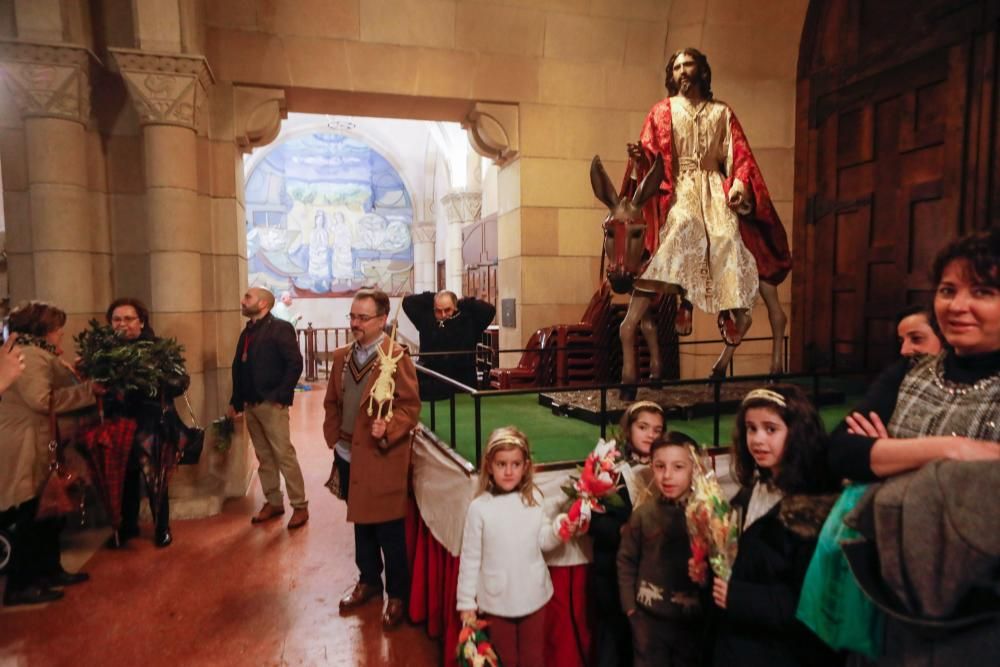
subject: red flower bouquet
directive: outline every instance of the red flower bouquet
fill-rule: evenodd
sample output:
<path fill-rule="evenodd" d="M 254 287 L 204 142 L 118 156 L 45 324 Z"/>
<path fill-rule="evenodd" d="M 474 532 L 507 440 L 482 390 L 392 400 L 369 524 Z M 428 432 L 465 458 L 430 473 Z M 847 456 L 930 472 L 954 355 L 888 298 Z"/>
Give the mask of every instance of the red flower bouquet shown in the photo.
<path fill-rule="evenodd" d="M 489 623 L 485 620 L 477 619 L 472 624 L 466 623 L 461 630 L 459 634 L 457 652 L 457 664 L 461 667 L 500 667 L 500 661 L 493 648 L 485 629 Z"/>
<path fill-rule="evenodd" d="M 616 492 L 620 485 L 620 474 L 615 468 L 621 457 L 614 440 L 606 442 L 602 439 L 587 457 L 582 467 L 578 468 L 579 477 L 571 477 L 572 482 L 561 489 L 569 497 L 570 503 L 567 511 L 556 518 L 556 529 L 561 539 L 566 542 L 576 534 L 586 533 L 589 527 L 592 512 L 604 513 L 607 506 L 622 506 L 622 501 Z"/>
<path fill-rule="evenodd" d="M 707 580 L 707 572 L 709 564 L 716 576 L 728 581 L 736 555 L 739 532 L 737 513 L 731 508 L 713 471 L 704 467 L 698 452 L 691 448 L 691 452 L 694 462 L 694 473 L 692 479 L 692 492 L 685 510 L 694 566 L 696 583 L 704 584 Z"/>

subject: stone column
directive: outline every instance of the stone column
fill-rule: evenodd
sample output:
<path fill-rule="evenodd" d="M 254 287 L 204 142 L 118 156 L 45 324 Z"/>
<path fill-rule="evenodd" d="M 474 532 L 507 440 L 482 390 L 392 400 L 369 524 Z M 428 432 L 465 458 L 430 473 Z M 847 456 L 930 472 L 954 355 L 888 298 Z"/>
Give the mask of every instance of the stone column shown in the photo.
<path fill-rule="evenodd" d="M 462 233 L 464 228 L 481 217 L 482 193 L 478 192 L 456 191 L 444 196 L 442 202 L 446 209 L 448 220 L 446 254 L 446 288 L 461 297 L 462 291 L 464 268 L 462 253 L 463 238 Z"/>
<path fill-rule="evenodd" d="M 210 244 L 208 221 L 200 219 L 198 201 L 196 130 L 202 121 L 201 110 L 212 76 L 204 57 L 189 55 L 154 55 L 128 49 L 108 49 L 126 84 L 143 129 L 143 138 L 150 262 L 151 299 L 150 308 L 155 313 L 157 329 L 166 335 L 177 337 L 185 346 L 193 386 L 202 384 L 202 253 Z"/>
<path fill-rule="evenodd" d="M 112 62 L 123 78 L 142 127 L 150 286 L 150 308 L 157 335 L 176 338 L 184 347 L 187 370 L 191 378 L 189 397 L 196 413 L 204 423 L 212 413 L 206 411 L 206 392 L 204 329 L 203 255 L 211 251 L 211 222 L 203 217 L 198 197 L 198 178 L 199 170 L 197 130 L 206 127 L 202 109 L 212 77 L 204 56 L 178 54 L 152 54 L 130 49 L 109 49 Z M 171 489 L 172 503 L 179 508 L 178 517 L 214 514 L 221 508 L 222 496 L 214 489 L 207 489 L 195 472 L 181 471 Z"/>
<path fill-rule="evenodd" d="M 93 56 L 85 48 L 0 41 L 0 67 L 6 86 L 22 115 L 24 126 L 24 148 L 28 177 L 28 202 L 6 219 L 10 287 L 12 305 L 23 299 L 35 298 L 51 302 L 70 313 L 70 331 L 78 328 L 105 305 L 95 303 L 95 296 L 105 294 L 110 278 L 95 270 L 94 255 L 109 240 L 96 233 L 92 225 L 86 154 L 86 127 L 90 114 L 90 71 Z"/>
<path fill-rule="evenodd" d="M 414 253 L 414 284 L 413 291 L 418 294 L 425 291 L 436 291 L 436 269 L 435 254 L 436 224 L 432 221 L 430 222 L 415 223 L 412 228 L 412 234 Z"/>

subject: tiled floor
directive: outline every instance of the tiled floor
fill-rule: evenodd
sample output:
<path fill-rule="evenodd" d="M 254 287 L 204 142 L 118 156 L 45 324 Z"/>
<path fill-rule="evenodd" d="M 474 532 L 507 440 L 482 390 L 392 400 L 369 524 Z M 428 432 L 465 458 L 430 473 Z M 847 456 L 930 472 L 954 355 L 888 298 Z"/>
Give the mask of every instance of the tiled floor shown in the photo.
<path fill-rule="evenodd" d="M 251 526 L 249 518 L 263 501 L 255 478 L 251 497 L 228 501 L 222 514 L 207 519 L 173 522 L 174 545 L 161 551 L 152 546 L 147 525 L 142 536 L 120 552 L 98 549 L 106 533 L 94 531 L 77 535 L 63 562 L 68 570 L 82 567 L 93 576 L 90 582 L 67 589 L 65 599 L 42 607 L 0 608 L 0 667 L 119 665 L 154 667 L 284 665 L 428 666 L 441 664 L 440 649 L 419 627 L 407 625 L 384 635 L 379 622 L 381 607 L 374 602 L 354 616 L 340 617 L 336 602 L 355 580 L 352 527 L 345 520 L 346 508 L 323 487 L 330 469 L 330 453 L 321 437 L 323 387 L 297 396 L 292 418 L 293 436 L 306 479 L 311 518 L 306 527 L 291 533 L 284 527 L 288 517 L 262 526 Z"/>

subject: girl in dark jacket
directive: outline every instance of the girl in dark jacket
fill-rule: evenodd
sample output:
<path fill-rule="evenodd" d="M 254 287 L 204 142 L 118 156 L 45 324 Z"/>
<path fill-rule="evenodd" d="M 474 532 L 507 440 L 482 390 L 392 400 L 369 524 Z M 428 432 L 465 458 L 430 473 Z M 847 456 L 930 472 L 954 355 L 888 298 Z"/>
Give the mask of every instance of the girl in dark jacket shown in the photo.
<path fill-rule="evenodd" d="M 621 538 L 621 530 L 634 509 L 651 495 L 649 461 L 652 444 L 660 438 L 665 426 L 663 411 L 658 404 L 648 401 L 640 401 L 632 404 L 622 417 L 621 425 L 624 461 L 617 467 L 625 483 L 617 493 L 622 501 L 621 507 L 608 507 L 607 513 L 593 513 L 589 529 L 593 544 L 593 560 L 591 569 L 595 607 L 599 616 L 594 625 L 595 667 L 631 667 L 632 660 L 631 629 L 620 604 L 616 560 Z"/>
<path fill-rule="evenodd" d="M 714 648 L 715 666 L 770 667 L 834 666 L 843 661 L 795 618 L 800 591 L 822 525 L 836 498 L 839 485 L 827 469 L 824 428 L 816 411 L 799 388 L 791 385 L 752 390 L 744 399 L 737 416 L 732 455 L 734 474 L 741 487 L 732 504 L 742 513 L 738 550 L 729 581 L 717 577 L 713 583 L 713 598 L 720 611 Z"/>

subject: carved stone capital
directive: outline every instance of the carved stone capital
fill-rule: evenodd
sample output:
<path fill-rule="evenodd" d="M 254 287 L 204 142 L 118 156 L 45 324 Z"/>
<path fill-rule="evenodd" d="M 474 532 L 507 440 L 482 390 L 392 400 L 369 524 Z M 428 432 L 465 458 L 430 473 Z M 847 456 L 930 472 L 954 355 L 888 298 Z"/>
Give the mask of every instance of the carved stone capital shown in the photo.
<path fill-rule="evenodd" d="M 241 151 L 248 152 L 255 147 L 269 144 L 278 136 L 282 120 L 287 117 L 287 107 L 284 90 L 244 86 L 234 86 L 234 124 L 235 140 Z"/>
<path fill-rule="evenodd" d="M 205 58 L 199 55 L 179 54 L 159 54 L 131 49 L 109 48 L 113 63 L 124 80 L 139 116 L 141 125 L 159 124 L 164 125 L 175 125 L 197 130 L 202 123 L 202 109 L 208 89 L 215 80 Z"/>
<path fill-rule="evenodd" d="M 24 117 L 47 117 L 58 118 L 87 124 L 90 114 L 90 80 L 91 68 L 97 57 L 84 47 L 54 45 L 15 41 L 0 41 L 0 71 L 11 95 Z"/>
<path fill-rule="evenodd" d="M 481 219 L 482 197 L 481 192 L 458 191 L 450 193 L 442 197 L 441 201 L 445 208 L 449 224 L 458 224 L 471 222 Z"/>
<path fill-rule="evenodd" d="M 501 166 L 511 161 L 518 155 L 519 147 L 518 106 L 513 104 L 483 103 L 475 103 L 462 122 L 462 127 L 467 131 L 471 145 L 478 154 L 491 159 L 497 164 Z"/>
<path fill-rule="evenodd" d="M 411 228 L 411 234 L 414 243 L 434 243 L 436 239 L 436 224 L 433 222 L 414 223 Z"/>

